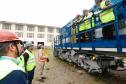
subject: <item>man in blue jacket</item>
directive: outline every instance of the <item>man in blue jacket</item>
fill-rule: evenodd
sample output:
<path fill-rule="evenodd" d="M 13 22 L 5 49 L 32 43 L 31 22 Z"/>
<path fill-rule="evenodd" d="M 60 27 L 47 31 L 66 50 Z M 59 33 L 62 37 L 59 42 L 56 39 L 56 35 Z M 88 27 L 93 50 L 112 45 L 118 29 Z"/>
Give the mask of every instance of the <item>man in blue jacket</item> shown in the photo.
<path fill-rule="evenodd" d="M 20 42 L 21 42 L 17 36 L 13 33 L 5 30 L 0 30 L 0 84 L 27 84 L 27 79 L 26 75 L 24 71 L 21 67 L 18 66 L 18 62 L 19 63 L 16 58 L 19 56 L 20 56 L 20 52 L 22 52 L 21 50 L 21 46 Z"/>

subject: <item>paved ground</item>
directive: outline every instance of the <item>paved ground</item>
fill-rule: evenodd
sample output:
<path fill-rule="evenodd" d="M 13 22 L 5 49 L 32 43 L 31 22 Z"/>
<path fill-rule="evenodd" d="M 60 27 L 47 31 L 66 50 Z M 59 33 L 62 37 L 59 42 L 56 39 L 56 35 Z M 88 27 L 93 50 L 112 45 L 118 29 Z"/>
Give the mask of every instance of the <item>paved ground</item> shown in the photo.
<path fill-rule="evenodd" d="M 75 68 L 72 64 L 68 64 L 67 62 L 61 61 L 61 60 L 54 57 L 53 58 L 52 50 L 48 50 L 48 54 L 47 52 L 49 59 L 50 57 L 50 61 L 51 62 L 47 63 L 46 64 L 44 72 L 45 76 L 49 77 L 43 82 L 38 81 L 34 81 L 35 84 L 126 84 L 126 81 L 121 79 L 122 78 L 116 77 L 114 77 L 109 75 L 103 76 L 97 75 L 99 74 L 95 75 L 97 74 L 94 75 L 88 74 L 86 71 Z"/>

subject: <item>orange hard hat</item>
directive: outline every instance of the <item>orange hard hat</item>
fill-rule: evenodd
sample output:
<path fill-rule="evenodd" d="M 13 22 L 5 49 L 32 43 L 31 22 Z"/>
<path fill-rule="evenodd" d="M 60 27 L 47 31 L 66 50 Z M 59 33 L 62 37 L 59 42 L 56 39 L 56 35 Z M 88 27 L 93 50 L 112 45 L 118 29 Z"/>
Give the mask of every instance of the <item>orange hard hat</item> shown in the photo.
<path fill-rule="evenodd" d="M 20 41 L 18 37 L 16 36 L 17 35 L 12 32 L 5 30 L 0 30 L 0 42 L 5 42 L 16 41 Z"/>

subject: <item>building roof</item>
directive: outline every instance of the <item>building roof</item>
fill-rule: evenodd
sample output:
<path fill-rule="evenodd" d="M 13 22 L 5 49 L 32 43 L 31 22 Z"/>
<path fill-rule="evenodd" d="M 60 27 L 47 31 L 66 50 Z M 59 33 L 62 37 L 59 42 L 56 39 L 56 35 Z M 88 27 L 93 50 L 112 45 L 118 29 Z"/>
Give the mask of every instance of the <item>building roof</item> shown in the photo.
<path fill-rule="evenodd" d="M 48 27 L 53 28 L 61 28 L 59 27 L 54 26 L 50 26 L 37 24 L 23 23 L 17 22 L 5 21 L 0 21 L 0 23 L 4 23 L 13 24 L 25 25 L 36 26 Z"/>

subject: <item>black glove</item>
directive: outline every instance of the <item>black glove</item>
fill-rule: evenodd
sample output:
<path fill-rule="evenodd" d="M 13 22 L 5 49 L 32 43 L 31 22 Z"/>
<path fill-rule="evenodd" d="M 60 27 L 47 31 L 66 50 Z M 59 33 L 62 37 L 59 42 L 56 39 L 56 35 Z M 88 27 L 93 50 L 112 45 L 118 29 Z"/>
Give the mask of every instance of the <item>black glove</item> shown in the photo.
<path fill-rule="evenodd" d="M 49 62 L 49 58 L 47 58 L 47 62 Z"/>

